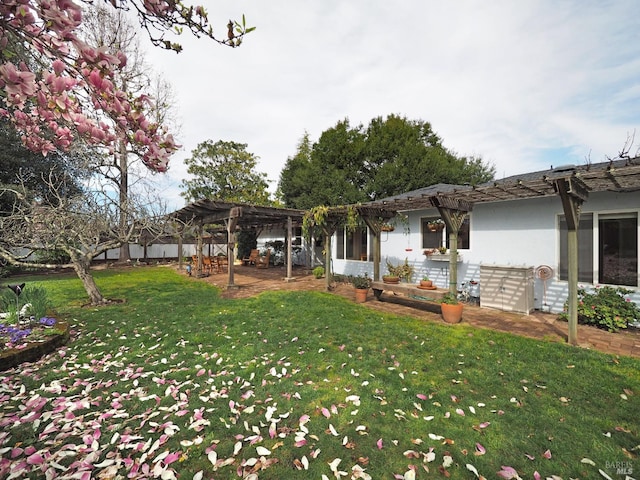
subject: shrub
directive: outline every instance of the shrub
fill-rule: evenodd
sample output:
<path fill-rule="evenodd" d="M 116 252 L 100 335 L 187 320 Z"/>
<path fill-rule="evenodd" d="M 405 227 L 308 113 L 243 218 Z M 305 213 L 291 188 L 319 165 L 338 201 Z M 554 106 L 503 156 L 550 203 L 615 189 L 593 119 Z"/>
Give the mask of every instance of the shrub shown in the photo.
<path fill-rule="evenodd" d="M 3 277 L 7 277 L 19 271 L 19 267 L 16 266 L 9 263 L 2 259 L 0 259 L 0 278 Z"/>
<path fill-rule="evenodd" d="M 242 230 L 237 233 L 237 258 L 241 259 L 250 256 L 251 250 L 257 248 L 257 233 L 254 231 Z"/>
<path fill-rule="evenodd" d="M 323 266 L 318 266 L 314 268 L 312 272 L 315 278 L 318 279 L 322 278 L 324 275 L 325 271 Z"/>
<path fill-rule="evenodd" d="M 35 250 L 35 260 L 37 263 L 54 264 L 66 264 L 70 262 L 70 257 L 67 253 L 63 251 L 58 249 L 46 250 Z"/>
<path fill-rule="evenodd" d="M 578 323 L 582 324 L 591 325 L 614 332 L 622 328 L 627 328 L 628 324 L 636 319 L 640 318 L 640 308 L 626 296 L 633 291 L 620 287 L 603 286 L 597 287 L 591 292 L 587 292 L 584 288 L 578 288 Z M 568 302 L 565 302 L 563 313 L 559 317 L 564 320 L 568 320 Z"/>
<path fill-rule="evenodd" d="M 47 316 L 50 312 L 52 305 L 45 289 L 39 285 L 27 284 L 20 298 L 23 304 L 28 303 L 32 305 L 29 309 L 29 315 L 35 317 L 36 320 Z"/>
<path fill-rule="evenodd" d="M 0 312 L 6 312 L 9 314 L 4 323 L 10 324 L 17 323 L 19 319 L 19 312 L 24 311 L 25 318 L 34 317 L 35 322 L 51 313 L 52 305 L 45 289 L 39 285 L 27 284 L 17 300 L 15 295 L 8 289 L 0 293 Z"/>

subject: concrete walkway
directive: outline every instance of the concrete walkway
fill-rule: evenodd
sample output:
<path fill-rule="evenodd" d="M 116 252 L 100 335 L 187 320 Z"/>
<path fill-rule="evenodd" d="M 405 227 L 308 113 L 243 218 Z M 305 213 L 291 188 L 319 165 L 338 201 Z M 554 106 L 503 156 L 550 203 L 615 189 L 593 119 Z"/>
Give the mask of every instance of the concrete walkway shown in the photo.
<path fill-rule="evenodd" d="M 557 315 L 535 312 L 529 316 L 469 305 L 465 305 L 462 321 L 477 328 L 485 328 L 543 340 L 567 343 L 568 323 L 557 320 Z M 293 275 L 296 281 L 285 281 L 286 271 L 281 267 L 262 269 L 251 267 L 237 266 L 234 272 L 235 288 L 227 289 L 227 274 L 219 274 L 199 279 L 219 286 L 223 291 L 222 296 L 228 298 L 243 298 L 253 296 L 267 290 L 303 290 L 326 291 L 325 279 L 317 280 L 307 271 L 295 268 Z M 640 358 L 640 329 L 622 330 L 614 334 L 594 327 L 578 325 L 578 341 L 580 347 L 594 349 L 605 353 Z M 438 323 L 445 324 L 441 318 L 439 304 L 409 299 L 405 296 L 384 294 L 385 301 L 377 301 L 371 291 L 363 307 L 400 315 L 411 316 Z M 331 293 L 354 301 L 355 295 L 352 286 L 347 284 L 333 284 Z"/>

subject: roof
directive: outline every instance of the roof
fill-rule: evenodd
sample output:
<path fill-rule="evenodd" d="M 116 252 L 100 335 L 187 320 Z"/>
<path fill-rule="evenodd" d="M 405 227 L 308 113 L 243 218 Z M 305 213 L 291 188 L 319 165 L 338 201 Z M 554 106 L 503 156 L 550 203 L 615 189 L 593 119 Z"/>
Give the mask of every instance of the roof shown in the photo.
<path fill-rule="evenodd" d="M 356 205 L 359 215 L 383 218 L 390 218 L 397 212 L 433 208 L 441 206 L 470 212 L 474 204 L 558 195 L 557 180 L 567 180 L 584 198 L 590 192 L 610 191 L 615 192 L 629 192 L 640 191 L 640 157 L 579 166 L 569 165 L 541 171 L 516 175 L 474 186 L 468 185 L 437 184 L 398 195 Z M 241 203 L 203 199 L 192 203 L 171 214 L 171 217 L 186 223 L 197 221 L 202 224 L 223 223 L 230 218 L 236 218 L 236 224 L 242 228 L 282 228 L 290 217 L 293 223 L 298 226 L 302 224 L 305 210 L 286 208 L 259 206 Z M 347 207 L 331 207 L 331 212 L 335 215 L 344 215 Z"/>
<path fill-rule="evenodd" d="M 237 225 L 243 228 L 256 228 L 283 227 L 290 217 L 294 224 L 300 225 L 304 214 L 304 210 L 262 206 L 233 202 L 229 202 L 207 199 L 201 199 L 186 206 L 172 213 L 170 217 L 186 223 L 196 221 L 203 224 L 223 224 L 231 217 L 237 218 Z"/>
<path fill-rule="evenodd" d="M 464 185 L 438 184 L 367 203 L 367 205 L 404 211 L 435 207 L 444 203 L 456 203 L 466 210 L 471 210 L 473 204 L 491 202 L 522 199 L 558 195 L 556 181 L 562 179 L 571 181 L 586 192 L 610 191 L 615 192 L 631 192 L 640 190 L 640 156 L 632 159 L 624 159 L 579 166 L 569 165 L 536 172 L 516 175 L 474 186 Z"/>

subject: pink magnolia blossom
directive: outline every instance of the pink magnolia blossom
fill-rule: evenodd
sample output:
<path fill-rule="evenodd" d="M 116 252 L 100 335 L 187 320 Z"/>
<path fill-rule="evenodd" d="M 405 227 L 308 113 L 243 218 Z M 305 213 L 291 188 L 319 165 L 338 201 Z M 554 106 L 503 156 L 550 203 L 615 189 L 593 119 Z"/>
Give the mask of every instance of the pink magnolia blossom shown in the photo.
<path fill-rule="evenodd" d="M 79 39 L 78 33 L 82 20 L 81 7 L 72 0 L 19 0 L 0 3 L 0 44 L 3 49 L 8 45 L 9 34 L 13 34 L 26 43 L 31 49 L 52 59 L 49 69 L 34 72 L 23 62 L 16 63 L 6 60 L 0 64 L 0 114 L 12 122 L 27 148 L 45 154 L 57 149 L 64 151 L 69 150 L 77 137 L 112 152 L 117 138 L 124 135 L 149 169 L 160 172 L 167 171 L 169 158 L 179 147 L 161 126 L 149 120 L 147 113 L 154 104 L 148 96 L 133 98 L 116 87 L 113 79 L 126 64 L 126 57 L 122 51 L 111 51 L 104 47 L 96 48 Z M 176 6 L 165 0 L 148 0 L 143 3 L 148 11 L 157 15 L 169 14 Z M 194 13 L 205 18 L 203 9 Z M 101 122 L 97 118 L 110 120 Z"/>

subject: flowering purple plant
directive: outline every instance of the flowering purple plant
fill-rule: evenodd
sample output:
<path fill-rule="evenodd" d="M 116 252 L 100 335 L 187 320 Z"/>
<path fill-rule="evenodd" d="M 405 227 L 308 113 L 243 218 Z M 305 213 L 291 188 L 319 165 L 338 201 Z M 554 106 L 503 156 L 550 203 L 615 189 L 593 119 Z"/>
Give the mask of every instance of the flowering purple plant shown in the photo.
<path fill-rule="evenodd" d="M 13 325 L 8 325 L 0 324 L 0 337 L 8 337 L 9 341 L 9 344 L 14 345 L 21 343 L 31 332 L 31 329 L 23 329 Z"/>
<path fill-rule="evenodd" d="M 49 327 L 55 325 L 56 321 L 56 319 L 51 317 L 42 317 L 40 320 L 40 324 Z"/>
<path fill-rule="evenodd" d="M 55 326 L 56 322 L 56 319 L 51 317 L 42 317 L 39 321 L 39 323 L 33 322 L 33 316 L 30 324 L 33 328 L 26 327 L 13 324 L 0 324 L 0 350 L 3 348 L 23 348 L 29 340 L 28 337 L 33 333 L 37 333 L 38 327 L 42 330 L 42 328 Z"/>

